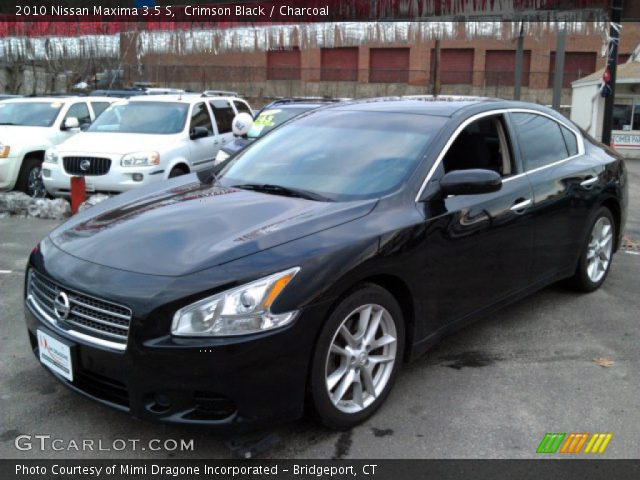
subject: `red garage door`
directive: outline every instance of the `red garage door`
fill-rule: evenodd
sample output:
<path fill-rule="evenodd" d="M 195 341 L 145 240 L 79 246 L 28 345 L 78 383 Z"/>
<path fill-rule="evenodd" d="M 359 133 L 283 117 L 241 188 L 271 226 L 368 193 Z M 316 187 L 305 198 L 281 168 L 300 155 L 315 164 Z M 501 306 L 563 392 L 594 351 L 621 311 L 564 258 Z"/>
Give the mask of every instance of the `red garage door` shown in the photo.
<path fill-rule="evenodd" d="M 347 47 L 343 48 L 323 48 L 321 51 L 321 80 L 330 81 L 357 81 L 358 73 L 358 47 Z"/>
<path fill-rule="evenodd" d="M 506 86 L 511 86 L 515 85 L 515 74 L 516 52 L 512 50 L 487 50 L 485 60 L 485 80 L 487 85 Z M 529 77 L 531 57 L 531 51 L 527 50 L 523 52 L 522 73 L 522 80 L 521 85 L 525 86 L 529 86 Z"/>
<path fill-rule="evenodd" d="M 297 47 L 291 50 L 287 50 L 267 51 L 267 79 L 272 80 L 282 80 L 301 79 L 301 59 L 299 50 Z"/>
<path fill-rule="evenodd" d="M 460 84 L 471 85 L 473 77 L 473 71 L 474 49 L 441 49 L 440 60 L 441 84 Z M 435 49 L 431 49 L 431 75 L 432 83 L 435 79 Z"/>
<path fill-rule="evenodd" d="M 596 62 L 597 54 L 594 52 L 565 52 L 564 69 L 563 88 L 569 88 L 572 82 L 596 71 Z M 555 67 L 555 52 L 551 52 L 550 58 L 549 75 L 549 87 L 552 88 L 553 86 Z"/>
<path fill-rule="evenodd" d="M 370 65 L 369 82 L 392 83 L 407 83 L 409 78 L 409 48 L 370 48 Z"/>

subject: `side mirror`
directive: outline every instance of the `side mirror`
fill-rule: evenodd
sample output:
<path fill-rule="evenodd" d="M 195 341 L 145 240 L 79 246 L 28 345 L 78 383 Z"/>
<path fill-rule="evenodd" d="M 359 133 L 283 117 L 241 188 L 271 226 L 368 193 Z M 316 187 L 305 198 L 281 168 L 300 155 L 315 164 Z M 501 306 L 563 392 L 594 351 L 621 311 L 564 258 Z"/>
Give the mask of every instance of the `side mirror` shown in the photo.
<path fill-rule="evenodd" d="M 64 123 L 61 129 L 64 130 L 68 130 L 78 128 L 81 126 L 77 117 L 67 117 L 64 121 Z"/>
<path fill-rule="evenodd" d="M 195 127 L 190 130 L 190 138 L 191 140 L 195 140 L 200 138 L 204 138 L 208 136 L 209 136 L 209 131 L 207 128 L 203 127 Z"/>
<path fill-rule="evenodd" d="M 501 176 L 495 171 L 483 169 L 469 169 L 467 170 L 456 170 L 445 174 L 439 182 L 441 190 L 444 195 L 468 195 L 488 193 L 500 190 L 502 183 Z"/>

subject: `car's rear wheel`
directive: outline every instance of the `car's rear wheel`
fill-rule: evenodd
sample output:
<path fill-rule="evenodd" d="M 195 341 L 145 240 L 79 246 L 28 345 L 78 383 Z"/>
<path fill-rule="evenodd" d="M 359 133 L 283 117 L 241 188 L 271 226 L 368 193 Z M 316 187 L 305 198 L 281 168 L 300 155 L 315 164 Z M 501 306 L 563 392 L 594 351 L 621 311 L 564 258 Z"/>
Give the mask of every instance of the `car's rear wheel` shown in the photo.
<path fill-rule="evenodd" d="M 16 189 L 23 192 L 32 197 L 37 198 L 42 198 L 46 196 L 46 190 L 42 178 L 42 160 L 34 157 L 28 157 L 23 160 L 16 184 Z"/>
<path fill-rule="evenodd" d="M 590 229 L 575 274 L 571 280 L 572 285 L 582 291 L 589 292 L 593 291 L 600 287 L 604 282 L 608 274 L 612 260 L 616 235 L 616 229 L 614 220 L 610 210 L 605 207 L 601 207 L 592 217 Z"/>
<path fill-rule="evenodd" d="M 313 357 L 311 375 L 311 393 L 315 411 L 322 423 L 332 428 L 345 429 L 357 425 L 373 414 L 385 400 L 391 389 L 398 371 L 404 348 L 404 323 L 401 310 L 396 300 L 388 291 L 374 284 L 365 284 L 344 298 L 332 311 L 319 337 Z"/>

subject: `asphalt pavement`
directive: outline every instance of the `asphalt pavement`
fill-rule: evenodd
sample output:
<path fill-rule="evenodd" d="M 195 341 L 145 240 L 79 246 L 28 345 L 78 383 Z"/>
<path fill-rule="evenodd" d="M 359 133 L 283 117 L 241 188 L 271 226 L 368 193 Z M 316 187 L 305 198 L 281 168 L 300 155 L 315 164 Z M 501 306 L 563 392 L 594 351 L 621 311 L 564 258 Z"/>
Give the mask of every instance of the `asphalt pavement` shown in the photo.
<path fill-rule="evenodd" d="M 306 419 L 273 429 L 279 440 L 264 456 L 279 458 L 535 458 L 538 445 L 547 432 L 609 432 L 613 436 L 602 458 L 640 458 L 640 264 L 640 249 L 629 248 L 616 254 L 609 277 L 602 289 L 584 296 L 557 286 L 549 287 L 449 337 L 416 362 L 405 365 L 391 395 L 378 413 L 364 424 L 347 432 L 333 432 Z M 166 425 L 137 420 L 70 392 L 47 373 L 31 352 L 24 323 L 22 295 L 25 261 L 32 247 L 57 224 L 50 220 L 5 218 L 0 219 L 0 434 L 0 458 L 227 458 L 233 455 L 223 439 L 208 428 Z M 626 233 L 631 246 L 640 243 L 640 159 L 629 161 L 631 195 Z M 17 450 L 14 442 L 19 435 L 30 435 L 35 448 L 35 435 L 50 435 L 63 450 Z M 106 450 L 76 451 L 71 445 L 90 439 Z M 172 441 L 193 440 L 193 451 L 174 450 Z M 115 452 L 116 439 L 126 439 L 128 448 Z M 167 439 L 169 448 L 156 451 L 148 447 L 162 445 Z"/>

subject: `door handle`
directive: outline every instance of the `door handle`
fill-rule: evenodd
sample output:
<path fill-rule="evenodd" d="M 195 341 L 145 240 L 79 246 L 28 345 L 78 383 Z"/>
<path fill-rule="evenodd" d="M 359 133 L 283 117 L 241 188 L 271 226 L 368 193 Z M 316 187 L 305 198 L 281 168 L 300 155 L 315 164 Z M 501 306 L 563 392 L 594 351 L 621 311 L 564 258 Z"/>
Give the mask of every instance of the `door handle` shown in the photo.
<path fill-rule="evenodd" d="M 581 186 L 586 187 L 590 186 L 594 184 L 598 181 L 598 177 L 588 177 L 588 178 L 580 183 Z"/>
<path fill-rule="evenodd" d="M 532 204 L 531 199 L 521 200 L 519 199 L 515 201 L 518 203 L 513 204 L 510 208 L 510 210 L 516 213 L 523 213 L 526 208 Z"/>

